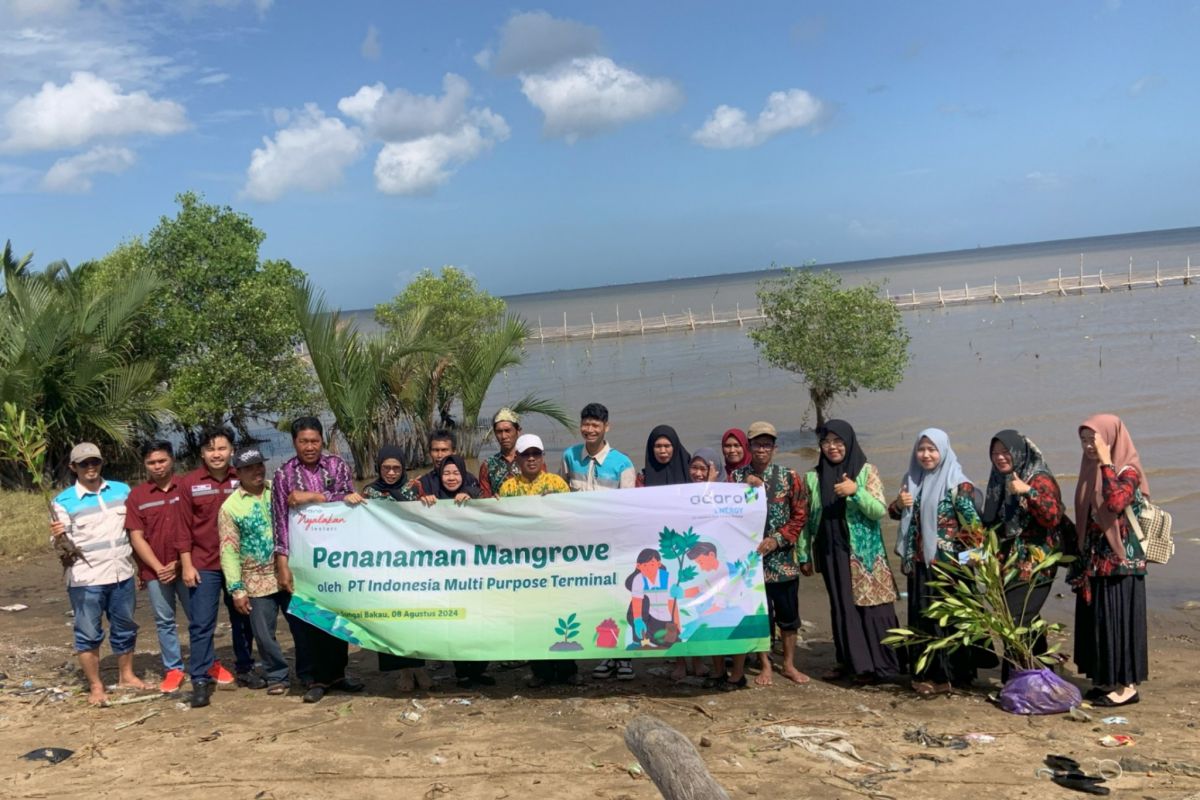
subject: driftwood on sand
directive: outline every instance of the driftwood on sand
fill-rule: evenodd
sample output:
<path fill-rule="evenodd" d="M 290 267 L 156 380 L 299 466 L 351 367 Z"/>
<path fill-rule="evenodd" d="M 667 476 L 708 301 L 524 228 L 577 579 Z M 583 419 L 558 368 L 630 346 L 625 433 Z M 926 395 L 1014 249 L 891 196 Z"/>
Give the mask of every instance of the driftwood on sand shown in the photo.
<path fill-rule="evenodd" d="M 633 719 L 626 728 L 624 739 L 627 747 L 634 754 L 665 800 L 730 800 L 729 795 L 711 775 L 695 747 L 686 736 L 657 718 L 645 714 Z"/>

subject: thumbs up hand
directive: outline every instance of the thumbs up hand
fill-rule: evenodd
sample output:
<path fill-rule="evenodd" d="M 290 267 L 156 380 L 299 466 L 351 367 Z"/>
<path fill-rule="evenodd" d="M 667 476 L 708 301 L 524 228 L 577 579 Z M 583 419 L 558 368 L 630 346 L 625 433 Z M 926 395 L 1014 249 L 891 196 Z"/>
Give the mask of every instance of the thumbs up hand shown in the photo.
<path fill-rule="evenodd" d="M 857 485 L 855 481 L 846 474 L 842 474 L 842 480 L 835 484 L 834 489 L 835 494 L 840 498 L 845 498 L 854 495 L 857 490 Z"/>

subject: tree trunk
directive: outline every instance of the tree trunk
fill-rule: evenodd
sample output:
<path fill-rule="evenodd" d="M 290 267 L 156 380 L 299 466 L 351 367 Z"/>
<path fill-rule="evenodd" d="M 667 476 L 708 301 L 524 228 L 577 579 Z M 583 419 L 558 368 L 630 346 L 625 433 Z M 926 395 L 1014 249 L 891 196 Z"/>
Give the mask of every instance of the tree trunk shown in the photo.
<path fill-rule="evenodd" d="M 684 735 L 657 718 L 645 714 L 633 719 L 626 728 L 625 743 L 654 783 L 665 800 L 730 800 L 729 795 L 711 775 L 696 749 Z"/>
<path fill-rule="evenodd" d="M 811 401 L 814 407 L 816 418 L 816 428 L 821 428 L 827 420 L 826 414 L 828 406 L 832 399 L 832 393 L 814 387 L 810 387 L 809 392 Z"/>

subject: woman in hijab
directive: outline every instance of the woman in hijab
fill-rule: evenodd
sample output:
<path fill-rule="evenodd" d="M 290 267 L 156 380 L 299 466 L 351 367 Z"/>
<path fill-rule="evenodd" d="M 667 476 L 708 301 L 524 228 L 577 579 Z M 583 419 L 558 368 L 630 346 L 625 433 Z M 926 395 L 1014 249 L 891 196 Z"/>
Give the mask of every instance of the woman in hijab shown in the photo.
<path fill-rule="evenodd" d="M 403 462 L 404 454 L 400 446 L 389 444 L 381 447 L 376 460 L 377 479 L 365 487 L 362 493 L 365 498 L 399 502 L 418 500 L 418 490 L 408 482 Z M 423 690 L 431 689 L 432 681 L 425 668 L 425 660 L 380 652 L 378 656 L 380 672 L 399 671 L 397 686 L 400 691 L 407 693 L 418 687 Z"/>
<path fill-rule="evenodd" d="M 1060 487 L 1036 445 L 1017 431 L 1006 428 L 992 438 L 989 451 L 992 467 L 986 491 L 982 522 L 988 528 L 997 527 L 1001 553 L 1005 566 L 1017 569 L 1017 579 L 1005 593 L 1007 605 L 1018 625 L 1026 626 L 1036 620 L 1050 592 L 1056 570 L 1033 571 L 1036 566 L 1061 548 L 1059 530 L 1064 515 Z M 1044 635 L 1034 645 L 1034 655 L 1046 653 L 1047 646 Z M 1008 660 L 1003 662 L 1002 677 L 1006 683 L 1012 670 Z"/>
<path fill-rule="evenodd" d="M 973 501 L 974 487 L 963 471 L 945 431 L 930 427 L 920 433 L 915 444 L 902 490 L 889 507 L 889 516 L 900 521 L 896 550 L 908 579 L 908 627 L 937 638 L 945 636 L 942 626 L 923 615 L 938 590 L 927 583 L 936 576 L 932 569 L 935 563 L 956 561 L 959 553 L 982 544 L 982 524 Z M 970 686 L 976 675 L 976 655 L 970 649 L 961 648 L 952 652 L 935 651 L 921 675 L 914 674 L 913 690 L 922 695 L 950 692 L 953 686 Z"/>
<path fill-rule="evenodd" d="M 692 455 L 689 466 L 689 474 L 692 482 L 717 482 L 721 480 L 721 460 L 715 449 L 707 447 L 701 447 Z"/>
<path fill-rule="evenodd" d="M 652 430 L 647 440 L 644 469 L 636 476 L 635 486 L 640 487 L 662 486 L 690 483 L 689 465 L 692 458 L 682 445 L 676 432 L 671 426 L 659 425 Z"/>
<path fill-rule="evenodd" d="M 886 512 L 885 494 L 878 470 L 867 461 L 851 425 L 843 420 L 830 420 L 816 429 L 821 453 L 816 468 L 805 475 L 811 502 L 806 530 L 817 571 L 822 574 L 830 604 L 831 623 L 838 665 L 825 677 L 832 679 L 851 677 L 864 684 L 895 680 L 900 670 L 896 651 L 880 642 L 899 626 L 894 606 L 897 595 L 896 583 L 887 559 L 880 523 Z"/>
<path fill-rule="evenodd" d="M 750 465 L 751 456 L 749 442 L 745 432 L 736 428 L 731 428 L 724 433 L 721 440 L 725 466 L 723 479 L 728 482 L 734 470 Z"/>
<path fill-rule="evenodd" d="M 1074 659 L 1079 670 L 1093 680 L 1094 688 L 1086 695 L 1095 706 L 1115 707 L 1139 702 L 1137 685 L 1148 677 L 1148 659 L 1145 588 L 1146 562 L 1144 552 L 1126 517 L 1126 508 L 1132 505 L 1135 515 L 1151 491 L 1135 445 L 1119 417 L 1102 414 L 1088 418 L 1078 429 L 1082 450 L 1080 473 L 1075 496 L 1079 559 L 1073 584 L 1077 593 Z"/>
<path fill-rule="evenodd" d="M 438 500 L 450 500 L 459 506 L 471 499 L 481 497 L 483 493 L 482 488 L 477 479 L 467 468 L 465 461 L 460 455 L 453 454 L 446 457 L 435 470 L 437 487 L 436 494 L 426 495 L 421 498 L 423 504 L 430 507 L 436 504 Z M 477 686 L 494 686 L 496 682 L 494 678 L 484 673 L 490 662 L 484 661 L 454 661 L 457 685 L 461 688 L 473 688 Z"/>

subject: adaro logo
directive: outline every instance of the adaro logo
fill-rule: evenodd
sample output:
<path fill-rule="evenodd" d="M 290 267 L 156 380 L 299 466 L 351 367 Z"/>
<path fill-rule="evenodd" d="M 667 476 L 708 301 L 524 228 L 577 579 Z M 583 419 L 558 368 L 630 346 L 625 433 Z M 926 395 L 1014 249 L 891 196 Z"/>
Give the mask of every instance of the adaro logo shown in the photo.
<path fill-rule="evenodd" d="M 346 521 L 344 517 L 338 516 L 323 512 L 319 512 L 307 513 L 303 511 L 297 511 L 297 522 L 304 527 L 305 531 L 326 531 L 333 530 L 338 526 L 343 525 Z"/>

